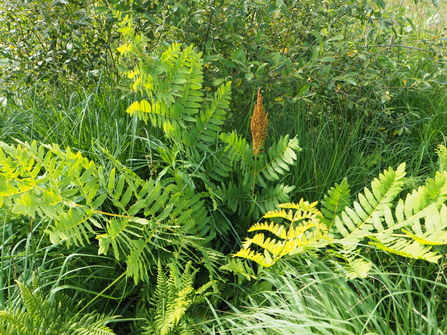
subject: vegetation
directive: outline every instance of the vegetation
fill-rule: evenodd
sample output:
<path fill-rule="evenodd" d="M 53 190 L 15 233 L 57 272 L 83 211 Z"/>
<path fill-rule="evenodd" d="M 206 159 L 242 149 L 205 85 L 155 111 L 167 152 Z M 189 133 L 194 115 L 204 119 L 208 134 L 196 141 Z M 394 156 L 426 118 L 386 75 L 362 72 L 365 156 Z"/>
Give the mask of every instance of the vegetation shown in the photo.
<path fill-rule="evenodd" d="M 196 0 L 174 1 L 23 1 L 9 0 L 0 4 L 0 87 L 0 334 L 447 334 L 447 279 L 445 275 L 447 234 L 446 59 L 447 3 L 440 1 L 327 1 L 319 0 L 285 1 Z"/>

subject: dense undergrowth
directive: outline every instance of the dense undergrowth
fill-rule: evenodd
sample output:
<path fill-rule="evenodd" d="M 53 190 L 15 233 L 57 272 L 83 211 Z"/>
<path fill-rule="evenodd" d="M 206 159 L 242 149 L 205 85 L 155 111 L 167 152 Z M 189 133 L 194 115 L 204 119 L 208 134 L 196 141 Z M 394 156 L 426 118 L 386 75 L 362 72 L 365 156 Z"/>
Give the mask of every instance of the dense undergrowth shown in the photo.
<path fill-rule="evenodd" d="M 447 236 L 446 62 L 446 2 L 322 1 L 83 1 L 23 2 L 9 0 L 0 5 L 0 88 L 0 240 L 0 334 L 446 334 L 447 285 L 445 256 Z"/>

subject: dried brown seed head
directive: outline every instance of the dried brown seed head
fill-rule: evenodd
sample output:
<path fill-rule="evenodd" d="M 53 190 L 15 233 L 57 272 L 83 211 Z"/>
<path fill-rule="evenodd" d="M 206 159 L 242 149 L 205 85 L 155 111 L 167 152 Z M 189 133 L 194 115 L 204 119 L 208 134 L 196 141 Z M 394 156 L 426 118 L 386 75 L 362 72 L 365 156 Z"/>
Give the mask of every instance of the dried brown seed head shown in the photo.
<path fill-rule="evenodd" d="M 252 135 L 253 143 L 253 151 L 255 155 L 256 155 L 262 152 L 262 148 L 264 144 L 265 140 L 267 136 L 268 124 L 268 114 L 265 113 L 262 104 L 263 98 L 260 92 L 260 87 L 257 93 L 257 99 L 252 117 L 250 126 Z"/>

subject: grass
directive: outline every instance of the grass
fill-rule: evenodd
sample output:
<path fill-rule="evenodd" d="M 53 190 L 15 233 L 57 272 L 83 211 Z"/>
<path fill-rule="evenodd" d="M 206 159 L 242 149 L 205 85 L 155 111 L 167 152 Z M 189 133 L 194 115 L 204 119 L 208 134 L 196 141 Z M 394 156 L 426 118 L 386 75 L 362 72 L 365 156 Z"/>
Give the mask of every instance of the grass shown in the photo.
<path fill-rule="evenodd" d="M 444 317 L 446 296 L 440 299 L 439 295 L 447 289 L 445 276 L 438 265 L 424 265 L 425 273 L 419 265 L 405 263 L 402 259 L 392 258 L 385 267 L 375 267 L 367 279 L 345 280 L 327 263 L 322 260 L 306 257 L 306 259 L 295 258 L 281 264 L 279 273 L 269 271 L 259 281 L 267 283 L 274 288 L 250 292 L 242 303 L 237 306 L 230 304 L 227 312 L 214 310 L 215 320 L 203 324 L 206 334 L 257 334 L 261 335 L 284 334 L 350 334 L 354 335 L 365 334 L 444 334 L 447 330 L 447 323 Z M 382 259 L 387 257 L 377 256 Z"/>
<path fill-rule="evenodd" d="M 88 157 L 107 166 L 109 158 L 102 150 L 106 149 L 113 157 L 123 162 L 127 162 L 129 166 L 137 168 L 145 168 L 144 164 L 134 165 L 140 161 L 140 157 L 144 158 L 145 145 L 141 135 L 145 134 L 145 130 L 137 120 L 129 117 L 125 111 L 132 101 L 132 97 L 127 97 L 120 91 L 110 87 L 107 83 L 98 83 L 98 87 L 90 90 L 71 84 L 63 90 L 49 93 L 51 86 L 47 88 L 45 84 L 33 86 L 19 96 L 9 98 L 10 103 L 2 108 L 0 115 L 0 139 L 10 144 L 16 140 L 29 142 L 35 140 L 41 143 L 57 144 L 63 148 L 70 147 L 81 152 Z M 39 91 L 48 92 L 40 95 Z"/>

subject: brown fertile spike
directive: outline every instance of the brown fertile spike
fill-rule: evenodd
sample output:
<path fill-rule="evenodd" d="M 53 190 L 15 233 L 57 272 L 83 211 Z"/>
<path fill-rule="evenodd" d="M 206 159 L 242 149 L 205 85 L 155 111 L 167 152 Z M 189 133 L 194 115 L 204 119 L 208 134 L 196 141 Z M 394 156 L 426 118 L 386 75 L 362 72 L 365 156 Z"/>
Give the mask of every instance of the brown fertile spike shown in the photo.
<path fill-rule="evenodd" d="M 255 155 L 256 155 L 262 152 L 262 148 L 264 144 L 267 135 L 268 125 L 268 114 L 265 113 L 263 109 L 262 102 L 263 98 L 260 92 L 260 87 L 257 94 L 257 100 L 252 117 L 250 126 L 252 135 L 253 143 L 253 151 Z"/>

